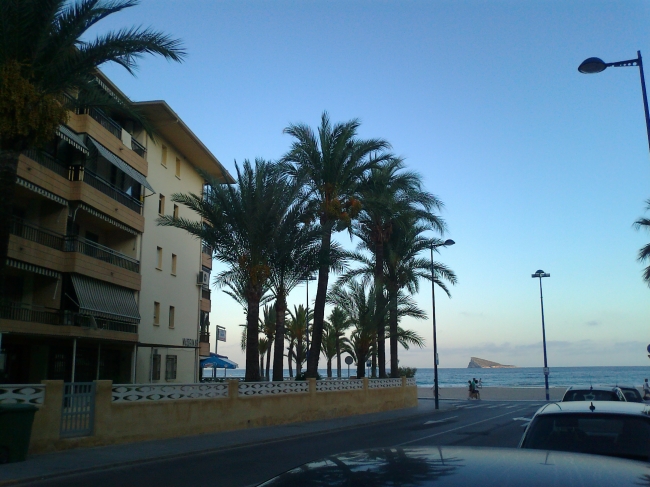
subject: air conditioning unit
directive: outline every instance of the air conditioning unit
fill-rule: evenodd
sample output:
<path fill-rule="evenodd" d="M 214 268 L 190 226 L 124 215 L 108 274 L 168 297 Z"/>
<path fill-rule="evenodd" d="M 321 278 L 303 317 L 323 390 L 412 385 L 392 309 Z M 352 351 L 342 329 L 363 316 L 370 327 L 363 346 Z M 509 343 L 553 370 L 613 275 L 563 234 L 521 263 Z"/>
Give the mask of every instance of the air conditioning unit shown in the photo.
<path fill-rule="evenodd" d="M 208 286 L 209 284 L 209 273 L 208 273 L 204 271 L 200 271 L 197 276 L 197 285 L 202 286 Z"/>

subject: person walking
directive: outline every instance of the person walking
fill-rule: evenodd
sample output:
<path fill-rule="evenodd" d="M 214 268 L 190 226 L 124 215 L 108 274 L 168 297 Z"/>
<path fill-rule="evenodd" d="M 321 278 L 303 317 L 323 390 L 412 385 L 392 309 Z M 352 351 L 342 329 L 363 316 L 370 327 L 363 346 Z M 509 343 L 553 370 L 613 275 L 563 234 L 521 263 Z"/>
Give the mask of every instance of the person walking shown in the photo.
<path fill-rule="evenodd" d="M 645 400 L 649 400 L 650 398 L 650 384 L 648 383 L 648 379 L 646 378 L 644 383 L 643 385 L 644 395 L 643 399 Z"/>

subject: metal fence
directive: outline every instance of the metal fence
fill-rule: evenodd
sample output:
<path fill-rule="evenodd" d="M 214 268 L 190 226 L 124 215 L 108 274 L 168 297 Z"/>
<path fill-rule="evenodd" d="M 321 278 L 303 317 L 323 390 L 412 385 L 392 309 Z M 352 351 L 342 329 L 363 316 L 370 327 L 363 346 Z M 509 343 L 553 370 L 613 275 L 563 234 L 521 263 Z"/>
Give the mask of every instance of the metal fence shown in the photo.
<path fill-rule="evenodd" d="M 58 250 L 63 250 L 64 236 L 60 234 L 26 222 L 25 220 L 16 217 L 12 217 L 11 222 L 10 233 L 20 237 L 46 246 Z"/>
<path fill-rule="evenodd" d="M 65 242 L 65 252 L 78 252 L 91 257 L 128 270 L 134 272 L 139 272 L 139 261 L 109 248 L 88 240 L 81 237 L 76 236 L 74 237 L 66 237 Z"/>
<path fill-rule="evenodd" d="M 92 436 L 94 429 L 95 389 L 95 382 L 90 382 L 86 383 L 79 382 L 64 384 L 64 389 L 60 430 L 60 437 L 65 438 L 87 436 Z"/>
<path fill-rule="evenodd" d="M 94 188 L 139 214 L 141 213 L 142 203 L 136 199 L 110 184 L 88 169 L 86 168 L 84 172 L 84 177 L 83 181 Z"/>

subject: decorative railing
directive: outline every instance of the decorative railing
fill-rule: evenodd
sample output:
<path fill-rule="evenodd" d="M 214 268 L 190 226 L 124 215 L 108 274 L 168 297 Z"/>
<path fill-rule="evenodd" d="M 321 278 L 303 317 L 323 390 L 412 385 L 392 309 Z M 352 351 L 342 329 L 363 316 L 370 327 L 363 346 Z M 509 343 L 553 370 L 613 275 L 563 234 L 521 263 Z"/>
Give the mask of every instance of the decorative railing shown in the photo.
<path fill-rule="evenodd" d="M 61 315 L 59 310 L 21 303 L 7 301 L 0 303 L 0 318 L 4 319 L 28 322 L 33 322 L 54 325 L 61 325 Z"/>
<path fill-rule="evenodd" d="M 84 182 L 134 211 L 139 214 L 141 213 L 142 203 L 137 199 L 117 188 L 89 170 L 85 168 L 84 175 Z"/>
<path fill-rule="evenodd" d="M 38 163 L 40 165 L 67 179 L 68 177 L 68 167 L 66 165 L 47 153 L 33 149 L 28 149 L 22 152 L 27 157 Z"/>
<path fill-rule="evenodd" d="M 412 378 L 407 378 L 406 385 L 409 386 L 415 386 L 417 385 L 416 380 L 413 376 Z"/>
<path fill-rule="evenodd" d="M 101 110 L 97 108 L 87 108 L 81 112 L 89 115 L 98 122 L 113 135 L 117 138 L 121 140 L 122 136 L 122 126 L 118 123 L 109 117 Z"/>
<path fill-rule="evenodd" d="M 282 382 L 262 382 L 240 383 L 238 393 L 243 396 L 270 395 L 300 393 L 309 393 L 309 383 L 306 381 L 284 381 Z"/>
<path fill-rule="evenodd" d="M 20 237 L 46 246 L 58 250 L 63 250 L 64 244 L 64 237 L 63 235 L 26 222 L 25 220 L 16 217 L 12 217 L 10 225 L 10 233 Z"/>
<path fill-rule="evenodd" d="M 69 326 L 74 326 L 87 328 L 132 333 L 138 333 L 138 325 L 133 323 L 120 322 L 103 318 L 90 316 L 68 311 L 64 311 L 62 324 Z"/>
<path fill-rule="evenodd" d="M 369 379 L 368 389 L 386 388 L 397 387 L 401 387 L 402 383 L 402 378 L 390 378 L 386 379 Z"/>
<path fill-rule="evenodd" d="M 125 269 L 134 272 L 139 272 L 139 261 L 114 250 L 96 243 L 77 236 L 66 237 L 64 251 L 69 252 L 79 252 L 83 254 L 108 263 Z"/>
<path fill-rule="evenodd" d="M 112 388 L 112 401 L 126 403 L 152 401 L 157 401 L 187 399 L 204 399 L 228 397 L 228 384 L 222 383 L 208 384 L 202 383 L 200 384 L 176 384 L 170 385 L 164 384 L 160 385 L 154 384 L 114 385 Z"/>
<path fill-rule="evenodd" d="M 131 143 L 131 147 L 134 152 L 144 159 L 146 159 L 146 155 L 147 149 L 134 138 L 132 136 Z"/>
<path fill-rule="evenodd" d="M 363 390 L 363 379 L 352 379 L 350 380 L 321 380 L 316 382 L 316 391 L 319 392 L 335 391 L 358 390 Z"/>
<path fill-rule="evenodd" d="M 199 342 L 202 343 L 210 343 L 210 336 L 209 332 L 200 332 L 199 338 Z"/>
<path fill-rule="evenodd" d="M 42 405 L 44 400 L 46 386 L 41 384 L 13 384 L 11 385 L 0 385 L 0 405 L 13 404 L 23 404 Z"/>

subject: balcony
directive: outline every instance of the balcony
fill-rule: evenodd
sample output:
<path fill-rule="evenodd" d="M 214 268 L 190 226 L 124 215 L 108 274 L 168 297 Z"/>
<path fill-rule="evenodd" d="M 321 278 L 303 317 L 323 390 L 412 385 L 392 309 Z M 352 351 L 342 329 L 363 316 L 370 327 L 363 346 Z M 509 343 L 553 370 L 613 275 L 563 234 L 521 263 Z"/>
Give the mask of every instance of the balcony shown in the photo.
<path fill-rule="evenodd" d="M 117 188 L 91 171 L 87 169 L 84 172 L 84 176 L 83 181 L 92 187 L 98 190 L 118 202 L 139 214 L 141 214 L 142 204 L 139 200 Z"/>
<path fill-rule="evenodd" d="M 210 336 L 209 332 L 200 332 L 199 341 L 201 343 L 209 343 L 210 341 Z"/>
<path fill-rule="evenodd" d="M 134 152 L 144 159 L 146 159 L 146 148 L 141 144 L 133 137 L 132 136 L 131 143 L 131 147 Z"/>
<path fill-rule="evenodd" d="M 67 165 L 59 161 L 52 156 L 44 152 L 32 149 L 23 150 L 23 154 L 36 162 L 66 179 L 68 179 L 69 170 Z"/>
<path fill-rule="evenodd" d="M 0 319 L 39 323 L 58 326 L 73 326 L 84 328 L 114 331 L 130 333 L 137 333 L 138 325 L 134 324 L 115 321 L 102 318 L 98 318 L 69 311 L 64 311 L 16 302 L 2 302 L 0 305 Z"/>
<path fill-rule="evenodd" d="M 69 252 L 78 252 L 83 254 L 133 272 L 139 273 L 139 261 L 114 250 L 96 243 L 77 236 L 70 236 L 65 238 L 64 251 Z"/>
<path fill-rule="evenodd" d="M 13 216 L 11 220 L 10 234 L 12 234 L 30 241 L 58 250 L 64 250 L 64 236 L 53 231 L 47 230 L 32 224 L 28 223 L 24 220 Z"/>

